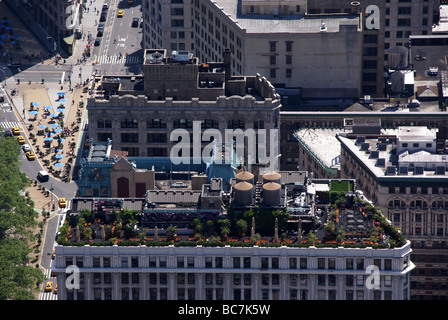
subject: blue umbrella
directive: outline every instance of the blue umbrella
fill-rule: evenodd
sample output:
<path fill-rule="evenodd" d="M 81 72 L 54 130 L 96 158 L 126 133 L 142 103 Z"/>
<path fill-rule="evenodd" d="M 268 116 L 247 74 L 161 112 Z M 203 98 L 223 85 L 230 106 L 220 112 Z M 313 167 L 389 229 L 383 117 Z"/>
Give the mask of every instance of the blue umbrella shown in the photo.
<path fill-rule="evenodd" d="M 59 126 L 59 125 L 55 123 L 50 125 L 52 128 L 55 128 Z"/>
<path fill-rule="evenodd" d="M 58 153 L 64 151 L 61 149 L 57 149 L 56 152 Z"/>
<path fill-rule="evenodd" d="M 45 106 L 44 109 L 48 109 L 46 110 L 51 109 L 54 107 L 52 106 Z"/>
<path fill-rule="evenodd" d="M 0 44 L 3 44 L 4 43 L 1 39 L 0 42 Z"/>
<path fill-rule="evenodd" d="M 48 127 L 45 125 L 41 125 L 37 127 L 40 129 L 44 129 Z"/>
<path fill-rule="evenodd" d="M 45 141 L 51 141 L 54 139 L 52 137 L 49 137 L 45 138 Z"/>
<path fill-rule="evenodd" d="M 67 102 L 67 100 L 65 99 L 59 99 L 59 102 Z"/>
<path fill-rule="evenodd" d="M 63 131 L 63 129 L 59 128 L 57 129 L 55 129 L 54 132 L 57 133 L 58 133 Z"/>
<path fill-rule="evenodd" d="M 49 115 L 54 118 L 54 117 L 58 117 L 59 114 L 54 113 L 54 114 Z"/>
<path fill-rule="evenodd" d="M 32 105 L 34 106 L 38 106 L 41 104 L 38 102 L 33 102 Z"/>
<path fill-rule="evenodd" d="M 7 39 L 8 37 L 8 35 L 1 35 L 0 38 Z"/>
<path fill-rule="evenodd" d="M 12 30 L 15 29 L 11 26 L 8 26 L 4 29 L 8 30 Z"/>
<path fill-rule="evenodd" d="M 29 112 L 31 113 L 29 114 L 36 115 L 38 114 L 38 111 L 34 110 Z"/>
<path fill-rule="evenodd" d="M 59 154 L 54 157 L 57 159 L 62 159 L 64 156 L 61 154 Z"/>
<path fill-rule="evenodd" d="M 65 108 L 59 108 L 55 111 L 60 112 L 64 112 L 65 110 Z"/>
<path fill-rule="evenodd" d="M 65 95 L 65 92 L 59 92 L 56 94 L 61 95 Z"/>
<path fill-rule="evenodd" d="M 20 35 L 13 35 L 12 38 L 16 39 L 20 38 Z"/>
<path fill-rule="evenodd" d="M 1 21 L 3 24 L 8 24 L 9 22 L 9 20 L 5 19 Z"/>
<path fill-rule="evenodd" d="M 60 141 L 58 142 L 63 142 L 67 139 L 62 138 L 58 140 Z"/>
<path fill-rule="evenodd" d="M 64 164 L 57 162 L 59 163 L 54 164 L 54 166 L 59 167 L 65 166 L 64 165 Z"/>

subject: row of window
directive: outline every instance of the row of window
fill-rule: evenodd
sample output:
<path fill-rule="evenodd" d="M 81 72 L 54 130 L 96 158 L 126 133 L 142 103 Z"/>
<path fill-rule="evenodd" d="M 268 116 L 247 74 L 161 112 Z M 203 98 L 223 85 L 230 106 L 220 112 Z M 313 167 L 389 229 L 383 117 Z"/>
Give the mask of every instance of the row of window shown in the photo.
<path fill-rule="evenodd" d="M 175 256 L 175 265 L 168 266 L 168 256 L 159 255 L 161 256 L 152 255 L 147 258 L 147 266 L 150 268 L 165 268 L 169 267 L 184 268 L 194 268 L 198 267 L 195 256 Z M 246 269 L 254 268 L 269 269 L 280 269 L 280 261 L 279 257 L 260 257 L 260 264 L 254 265 L 251 257 L 232 257 L 232 268 L 237 269 L 241 268 Z M 346 270 L 365 270 L 366 267 L 364 258 L 345 258 L 345 264 L 344 266 Z M 137 256 L 121 256 L 120 263 L 121 268 L 140 268 L 141 257 Z M 290 269 L 309 269 L 309 263 L 308 258 L 304 258 L 290 257 L 286 267 Z M 336 258 L 317 258 L 317 269 L 324 270 L 336 270 Z M 204 256 L 204 268 L 224 268 L 223 261 L 223 257 Z M 111 257 L 93 257 L 92 264 L 93 268 L 111 268 Z M 373 259 L 373 264 L 381 270 L 392 270 L 392 259 Z M 84 268 L 83 256 L 66 256 L 65 259 L 66 266 L 76 264 L 79 268 Z"/>
<path fill-rule="evenodd" d="M 177 287 L 175 293 L 176 295 L 175 300 L 196 300 L 196 296 L 197 292 L 196 288 L 191 288 Z M 121 300 L 141 300 L 140 296 L 141 292 L 140 288 L 135 288 L 121 287 L 120 292 Z M 152 288 L 149 288 L 149 300 L 168 300 L 168 287 Z M 253 300 L 252 294 L 253 290 L 249 288 L 240 289 L 236 288 L 231 291 L 233 300 Z M 224 288 L 205 288 L 205 300 L 224 300 Z M 95 288 L 93 291 L 93 300 L 112 300 L 112 288 Z M 309 294 L 309 290 L 305 289 L 289 289 L 289 300 L 306 300 L 310 299 Z M 280 300 L 280 290 L 275 288 L 273 289 L 261 289 L 261 300 Z M 316 291 L 318 300 L 336 300 L 337 292 L 335 289 L 324 290 L 323 288 Z M 345 290 L 345 300 L 365 300 L 365 290 Z M 373 300 L 392 300 L 392 291 L 388 290 L 378 291 L 380 290 L 373 290 Z M 67 300 L 85 300 L 85 294 L 83 289 L 67 291 Z M 405 299 L 407 296 L 407 288 L 403 292 Z"/>
<path fill-rule="evenodd" d="M 409 187 L 403 186 L 399 187 L 389 187 L 388 192 L 389 194 L 393 194 L 397 193 L 402 194 L 419 194 L 417 193 L 426 194 L 448 194 L 448 187 L 423 187 L 411 186 Z M 433 201 L 433 207 L 434 205 L 435 201 L 434 203 Z"/>
<path fill-rule="evenodd" d="M 193 128 L 193 121 L 201 121 L 201 129 L 219 129 L 219 121 L 212 119 L 197 120 L 183 119 L 177 119 L 173 121 L 173 128 L 185 128 L 189 129 Z M 146 128 L 150 129 L 155 128 L 167 128 L 167 124 L 165 120 L 157 118 L 146 120 Z M 139 123 L 137 119 L 122 119 L 120 122 L 120 128 L 125 129 L 134 129 L 139 128 Z M 232 119 L 227 121 L 227 129 L 239 129 L 237 128 L 245 129 L 245 121 L 240 119 Z M 97 119 L 97 129 L 109 129 L 113 127 L 113 123 L 111 119 Z M 259 129 L 264 128 L 264 122 L 260 120 L 256 120 L 254 123 L 254 128 Z"/>

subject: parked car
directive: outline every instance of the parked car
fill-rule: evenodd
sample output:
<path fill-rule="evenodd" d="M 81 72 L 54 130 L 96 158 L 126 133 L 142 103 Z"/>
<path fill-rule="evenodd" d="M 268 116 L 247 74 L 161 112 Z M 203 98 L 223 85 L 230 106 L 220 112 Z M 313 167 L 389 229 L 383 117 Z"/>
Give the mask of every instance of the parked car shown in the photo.
<path fill-rule="evenodd" d="M 8 129 L 6 130 L 5 131 L 5 135 L 6 137 L 11 136 L 13 136 L 12 131 Z"/>
<path fill-rule="evenodd" d="M 138 27 L 139 23 L 139 19 L 137 18 L 133 18 L 131 26 L 134 27 Z"/>
<path fill-rule="evenodd" d="M 22 149 L 25 153 L 32 150 L 31 149 L 31 148 L 29 144 L 24 144 L 22 147 Z"/>
<path fill-rule="evenodd" d="M 12 130 L 13 134 L 16 135 L 20 135 L 20 129 L 17 127 L 13 127 Z"/>
<path fill-rule="evenodd" d="M 35 160 L 35 154 L 33 152 L 29 151 L 27 153 L 26 151 L 26 156 L 29 161 Z"/>
<path fill-rule="evenodd" d="M 94 46 L 99 46 L 101 42 L 100 39 L 96 38 L 98 39 L 95 39 Z"/>
<path fill-rule="evenodd" d="M 102 22 L 106 21 L 107 14 L 106 13 L 102 13 L 100 17 L 100 22 Z"/>
<path fill-rule="evenodd" d="M 25 140 L 23 136 L 21 136 L 21 135 L 17 137 L 17 140 L 20 145 L 21 145 L 25 144 Z"/>
<path fill-rule="evenodd" d="M 45 292 L 51 292 L 53 288 L 53 283 L 54 282 L 51 281 L 47 282 L 47 283 L 45 287 Z"/>

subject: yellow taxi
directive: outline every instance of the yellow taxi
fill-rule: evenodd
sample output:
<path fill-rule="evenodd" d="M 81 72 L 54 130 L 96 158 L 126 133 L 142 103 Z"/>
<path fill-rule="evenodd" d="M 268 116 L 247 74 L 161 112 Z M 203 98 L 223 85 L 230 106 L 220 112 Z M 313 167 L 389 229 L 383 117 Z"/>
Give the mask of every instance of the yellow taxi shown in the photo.
<path fill-rule="evenodd" d="M 117 15 L 117 17 L 123 17 L 124 15 L 124 10 L 118 10 Z"/>
<path fill-rule="evenodd" d="M 127 3 L 129 5 L 133 5 L 134 1 L 132 0 L 128 0 Z"/>
<path fill-rule="evenodd" d="M 31 161 L 31 160 L 35 160 L 35 154 L 33 152 L 29 151 L 25 153 L 27 154 L 26 155 L 27 159 Z"/>
<path fill-rule="evenodd" d="M 51 281 L 47 282 L 47 283 L 45 287 L 45 292 L 51 292 L 53 289 L 53 283 L 54 282 Z"/>
<path fill-rule="evenodd" d="M 23 136 L 18 136 L 17 139 L 19 144 L 21 145 L 25 144 L 25 140 Z"/>
<path fill-rule="evenodd" d="M 60 198 L 59 201 L 59 207 L 61 208 L 65 208 L 67 204 L 66 199 L 67 198 Z"/>
<path fill-rule="evenodd" d="M 18 127 L 14 127 L 13 126 L 12 131 L 14 135 L 19 135 L 20 133 L 20 129 Z"/>
<path fill-rule="evenodd" d="M 57 285 L 56 283 L 54 290 L 54 294 L 57 294 Z"/>
<path fill-rule="evenodd" d="M 53 249 L 52 255 L 52 259 L 56 258 L 55 257 L 55 249 Z"/>

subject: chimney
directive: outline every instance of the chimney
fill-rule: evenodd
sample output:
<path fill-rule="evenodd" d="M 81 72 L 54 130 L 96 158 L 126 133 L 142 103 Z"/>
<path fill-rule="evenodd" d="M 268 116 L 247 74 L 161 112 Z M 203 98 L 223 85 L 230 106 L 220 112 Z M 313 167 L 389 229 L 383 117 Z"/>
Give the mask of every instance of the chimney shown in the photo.
<path fill-rule="evenodd" d="M 230 80 L 231 76 L 231 70 L 230 72 L 231 62 L 231 52 L 229 48 L 223 50 L 223 54 L 225 73 L 225 81 L 226 81 Z"/>

